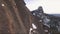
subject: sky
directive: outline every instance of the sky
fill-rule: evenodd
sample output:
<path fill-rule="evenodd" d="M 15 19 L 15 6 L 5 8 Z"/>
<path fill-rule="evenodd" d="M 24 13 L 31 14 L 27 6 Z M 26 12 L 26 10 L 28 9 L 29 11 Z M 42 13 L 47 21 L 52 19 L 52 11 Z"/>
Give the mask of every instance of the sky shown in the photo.
<path fill-rule="evenodd" d="M 60 14 L 60 0 L 24 0 L 26 4 L 26 5 L 30 11 L 32 11 L 36 9 L 38 9 L 39 6 L 42 6 L 43 7 L 43 11 L 48 14 Z"/>

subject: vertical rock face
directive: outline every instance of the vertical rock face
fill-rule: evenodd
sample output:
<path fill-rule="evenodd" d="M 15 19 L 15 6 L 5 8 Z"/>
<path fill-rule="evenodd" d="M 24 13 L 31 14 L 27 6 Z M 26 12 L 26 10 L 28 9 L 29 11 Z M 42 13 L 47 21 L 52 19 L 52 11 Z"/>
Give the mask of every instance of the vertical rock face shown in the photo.
<path fill-rule="evenodd" d="M 30 17 L 31 19 L 30 15 L 31 16 L 29 12 L 29 11 L 25 5 L 24 1 L 22 0 L 0 0 L 0 34 L 28 34 L 29 33 L 29 29 L 31 25 L 31 20 Z"/>

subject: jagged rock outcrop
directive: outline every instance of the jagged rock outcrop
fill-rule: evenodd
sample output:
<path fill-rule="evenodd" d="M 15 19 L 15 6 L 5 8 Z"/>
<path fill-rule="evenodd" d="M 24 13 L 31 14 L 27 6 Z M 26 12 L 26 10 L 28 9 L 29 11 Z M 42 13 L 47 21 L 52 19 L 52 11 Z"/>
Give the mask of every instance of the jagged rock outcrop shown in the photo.
<path fill-rule="evenodd" d="M 58 32 L 58 30 L 60 26 L 59 26 L 59 23 L 60 23 L 60 17 L 56 17 L 56 16 L 50 15 L 43 12 L 43 10 L 42 7 L 39 7 L 39 8 L 31 12 L 33 14 L 33 16 L 38 17 L 40 21 L 43 24 L 43 28 L 45 27 L 46 28 L 48 27 L 48 29 L 49 31 L 48 32 L 51 33 L 52 32 L 52 33 L 55 33 Z M 52 32 L 54 29 L 56 30 L 56 32 Z M 51 28 L 53 28 L 52 31 Z M 38 28 L 41 27 L 39 26 Z M 54 26 L 55 28 L 53 28 Z M 38 25 L 40 25 L 38 24 Z M 53 24 L 53 25 L 52 25 Z M 56 29 L 55 28 L 56 28 Z M 48 33 L 47 34 L 48 34 Z"/>

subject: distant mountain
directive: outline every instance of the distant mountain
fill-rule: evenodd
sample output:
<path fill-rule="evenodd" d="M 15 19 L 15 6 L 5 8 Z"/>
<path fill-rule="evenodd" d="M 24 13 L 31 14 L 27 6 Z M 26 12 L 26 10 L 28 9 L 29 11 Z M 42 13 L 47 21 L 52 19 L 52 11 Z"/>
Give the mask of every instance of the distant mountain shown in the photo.
<path fill-rule="evenodd" d="M 49 14 L 47 15 L 52 15 L 58 17 L 60 17 L 60 14 Z"/>

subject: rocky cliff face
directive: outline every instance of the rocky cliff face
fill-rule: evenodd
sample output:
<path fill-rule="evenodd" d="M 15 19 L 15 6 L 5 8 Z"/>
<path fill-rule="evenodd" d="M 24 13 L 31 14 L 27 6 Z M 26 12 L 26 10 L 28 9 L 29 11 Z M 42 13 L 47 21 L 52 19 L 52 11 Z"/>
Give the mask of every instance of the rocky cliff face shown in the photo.
<path fill-rule="evenodd" d="M 31 23 L 30 21 L 31 21 L 30 17 L 31 19 L 30 15 L 31 16 L 29 11 L 27 7 L 26 8 L 25 4 L 23 0 L 0 0 L 0 34 L 29 34 L 29 31 Z"/>

